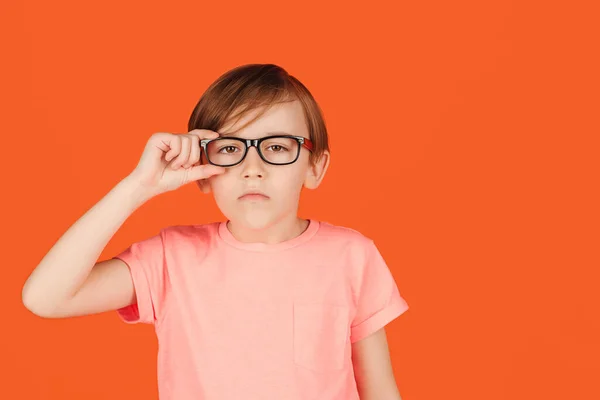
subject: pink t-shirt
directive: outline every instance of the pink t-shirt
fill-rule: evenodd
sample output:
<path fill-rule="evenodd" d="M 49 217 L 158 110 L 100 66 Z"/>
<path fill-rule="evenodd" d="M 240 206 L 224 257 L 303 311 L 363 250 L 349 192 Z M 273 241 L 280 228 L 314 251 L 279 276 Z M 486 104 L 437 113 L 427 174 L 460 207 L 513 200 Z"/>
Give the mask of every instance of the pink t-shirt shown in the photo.
<path fill-rule="evenodd" d="M 161 230 L 157 235 L 134 244 L 117 256 L 129 265 L 138 299 L 136 304 L 118 310 L 119 316 L 128 323 L 140 322 L 154 324 L 159 346 L 158 359 L 158 386 L 160 400 L 272 400 L 350 400 L 359 399 L 352 365 L 351 344 L 378 330 L 407 310 L 408 306 L 400 294 L 394 279 L 373 241 L 354 230 L 311 219 L 307 229 L 296 238 L 276 244 L 244 243 L 235 239 L 223 221 L 202 225 L 172 226 Z"/>

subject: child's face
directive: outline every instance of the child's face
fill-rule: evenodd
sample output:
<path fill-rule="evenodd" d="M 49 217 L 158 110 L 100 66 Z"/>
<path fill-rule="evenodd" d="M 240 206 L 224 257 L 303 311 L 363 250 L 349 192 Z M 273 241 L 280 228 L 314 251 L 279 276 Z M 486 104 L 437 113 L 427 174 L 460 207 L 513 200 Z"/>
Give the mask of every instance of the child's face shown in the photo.
<path fill-rule="evenodd" d="M 249 147 L 245 159 L 239 164 L 227 168 L 225 173 L 211 177 L 207 182 L 200 184 L 204 192 L 212 191 L 217 205 L 226 217 L 234 223 L 250 229 L 264 229 L 286 218 L 297 215 L 300 193 L 303 186 L 313 189 L 317 187 L 323 177 L 329 162 L 328 152 L 313 165 L 309 161 L 310 152 L 306 148 L 301 146 L 300 154 L 294 163 L 287 165 L 272 165 L 263 161 L 257 152 L 257 147 Z M 220 130 L 221 136 L 236 137 L 247 139 L 255 139 L 278 134 L 285 134 L 309 137 L 302 106 L 298 101 L 275 105 L 260 118 L 237 132 L 238 126 L 242 126 L 255 115 L 256 111 L 250 113 L 233 126 L 227 125 Z M 265 196 L 241 196 L 252 191 L 263 193 Z"/>

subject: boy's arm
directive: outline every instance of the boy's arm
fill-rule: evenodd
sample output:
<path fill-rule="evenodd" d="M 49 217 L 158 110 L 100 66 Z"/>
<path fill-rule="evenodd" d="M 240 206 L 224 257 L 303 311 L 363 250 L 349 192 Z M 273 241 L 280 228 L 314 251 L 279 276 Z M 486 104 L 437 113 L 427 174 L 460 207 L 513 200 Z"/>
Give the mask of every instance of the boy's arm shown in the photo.
<path fill-rule="evenodd" d="M 50 318 L 84 315 L 117 309 L 136 302 L 135 292 L 131 276 L 126 264 L 122 260 L 112 259 L 96 263 L 105 246 L 128 217 L 140 206 L 152 196 L 129 176 L 122 180 L 104 197 L 90 209 L 63 234 L 31 274 L 25 283 L 22 292 L 22 300 L 27 309 L 39 316 Z"/>
<path fill-rule="evenodd" d="M 352 344 L 352 358 L 355 378 L 359 394 L 360 400 L 402 400 L 394 377 L 385 330 L 383 327 L 374 333 Z"/>
<path fill-rule="evenodd" d="M 103 198 L 66 231 L 46 255 L 27 280 L 22 291 L 22 301 L 31 312 L 44 317 L 63 317 L 95 313 L 123 308 L 137 301 L 135 283 L 126 263 L 118 259 L 96 262 L 105 246 L 126 219 L 140 206 L 155 195 L 176 189 L 185 184 L 225 172 L 225 168 L 200 163 L 200 139 L 220 137 L 217 132 L 204 129 L 195 129 L 186 134 L 156 133 L 151 136 L 134 171 L 119 183 Z"/>

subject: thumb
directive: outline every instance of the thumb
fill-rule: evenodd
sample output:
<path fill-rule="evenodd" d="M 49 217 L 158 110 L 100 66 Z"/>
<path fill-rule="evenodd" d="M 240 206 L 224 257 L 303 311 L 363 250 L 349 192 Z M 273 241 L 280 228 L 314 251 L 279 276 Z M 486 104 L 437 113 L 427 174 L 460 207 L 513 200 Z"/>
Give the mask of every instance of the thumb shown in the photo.
<path fill-rule="evenodd" d="M 188 179 L 190 182 L 208 178 L 214 175 L 222 174 L 225 170 L 225 168 L 209 164 L 204 164 L 191 167 L 188 173 Z"/>

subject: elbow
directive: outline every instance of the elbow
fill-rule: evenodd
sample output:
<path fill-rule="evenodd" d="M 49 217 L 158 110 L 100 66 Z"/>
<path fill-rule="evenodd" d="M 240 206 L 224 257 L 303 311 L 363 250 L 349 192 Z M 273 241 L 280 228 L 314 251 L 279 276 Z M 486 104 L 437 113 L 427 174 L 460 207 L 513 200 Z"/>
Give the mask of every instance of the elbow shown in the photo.
<path fill-rule="evenodd" d="M 52 316 L 51 310 L 48 306 L 48 303 L 43 301 L 39 295 L 32 289 L 30 284 L 28 280 L 23 287 L 21 297 L 22 302 L 25 308 L 32 313 L 37 316 L 44 318 L 51 318 Z"/>
<path fill-rule="evenodd" d="M 39 308 L 36 301 L 31 293 L 31 290 L 28 284 L 28 282 L 26 282 L 22 289 L 21 298 L 23 304 L 25 308 L 34 314 L 38 315 L 38 310 Z"/>

